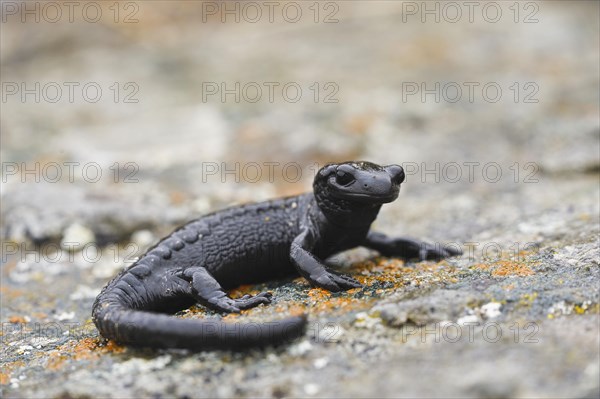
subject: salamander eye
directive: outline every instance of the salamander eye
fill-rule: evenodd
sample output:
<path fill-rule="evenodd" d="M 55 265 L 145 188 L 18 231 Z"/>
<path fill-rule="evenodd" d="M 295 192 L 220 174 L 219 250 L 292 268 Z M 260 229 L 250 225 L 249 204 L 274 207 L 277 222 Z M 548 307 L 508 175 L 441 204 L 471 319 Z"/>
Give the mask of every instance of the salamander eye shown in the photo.
<path fill-rule="evenodd" d="M 343 186 L 348 185 L 353 182 L 355 181 L 355 177 L 352 174 L 339 170 L 336 173 L 336 183 Z"/>

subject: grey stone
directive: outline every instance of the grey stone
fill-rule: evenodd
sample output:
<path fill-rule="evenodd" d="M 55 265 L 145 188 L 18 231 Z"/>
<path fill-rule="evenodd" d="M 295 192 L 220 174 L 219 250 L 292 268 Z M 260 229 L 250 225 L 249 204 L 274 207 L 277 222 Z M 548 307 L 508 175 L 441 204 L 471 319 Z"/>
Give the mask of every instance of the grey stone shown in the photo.
<path fill-rule="evenodd" d="M 2 15 L 2 83 L 99 82 L 104 90 L 103 101 L 38 102 L 15 95 L 2 102 L 2 226 L 0 395 L 7 398 L 28 397 L 564 397 L 595 398 L 599 397 L 599 193 L 598 3 L 552 1 L 520 7 L 519 22 L 515 23 L 513 2 L 497 2 L 504 13 L 496 24 L 482 19 L 481 6 L 475 8 L 475 20 L 453 22 L 428 20 L 405 12 L 410 2 L 336 2 L 318 16 L 339 6 L 338 23 L 314 23 L 311 3 L 303 3 L 303 20 L 294 24 L 278 19 L 273 23 L 221 23 L 220 15 L 204 17 L 201 2 L 139 2 L 138 23 L 114 24 L 106 2 L 102 22 L 21 23 L 20 15 Z M 274 292 L 274 303 L 239 316 L 248 322 L 280 318 L 289 306 L 305 306 L 310 322 L 306 337 L 287 347 L 240 353 L 124 350 L 104 345 L 90 319 L 91 304 L 105 282 L 137 256 L 129 244 L 141 251 L 181 223 L 224 206 L 309 190 L 316 165 L 349 158 L 419 167 L 406 177 L 399 200 L 384 207 L 373 228 L 392 234 L 462 244 L 466 255 L 437 264 L 378 259 L 372 251 L 356 250 L 336 257 L 336 265 L 374 282 L 357 293 L 338 293 L 324 299 L 301 280 L 274 281 L 252 288 Z M 294 104 L 277 95 L 273 101 L 233 101 L 233 96 L 202 98 L 204 82 L 232 85 L 236 82 L 298 82 L 304 97 Z M 88 184 L 82 176 L 53 183 L 7 172 L 7 166 L 50 162 L 96 162 L 110 179 Z M 498 83 L 504 92 L 498 103 L 484 100 L 479 90 L 473 102 L 464 97 L 457 102 L 412 96 L 404 100 L 406 84 L 442 85 L 454 82 Z M 80 241 L 95 240 L 103 256 L 94 262 L 83 252 L 59 249 L 49 254 L 29 243 L 60 243 L 73 224 L 91 230 Z M 279 162 L 271 182 L 265 172 L 258 182 L 223 172 L 221 164 Z M 461 179 L 425 173 L 452 163 L 479 162 L 472 181 L 463 166 Z M 138 103 L 114 102 L 111 84 L 136 83 Z M 112 181 L 112 164 L 135 164 L 137 182 Z M 484 166 L 493 163 L 500 165 L 503 177 L 495 183 L 481 173 Z M 282 176 L 283 165 L 293 162 L 303 166 L 298 181 Z M 183 311 L 179 317 L 221 317 L 213 312 Z M 524 102 L 528 82 L 536 85 L 535 103 Z M 538 7 L 537 22 L 523 24 L 523 18 Z M 335 342 L 323 342 L 332 335 L 324 326 L 339 327 Z M 483 253 L 485 245 L 500 246 L 502 253 Z M 336 102 L 323 102 L 333 84 Z M 219 173 L 207 176 L 207 166 L 217 164 Z M 402 271 L 386 278 L 390 265 Z M 314 102 L 314 83 L 318 83 L 320 99 Z M 514 101 L 516 83 L 521 97 Z"/>

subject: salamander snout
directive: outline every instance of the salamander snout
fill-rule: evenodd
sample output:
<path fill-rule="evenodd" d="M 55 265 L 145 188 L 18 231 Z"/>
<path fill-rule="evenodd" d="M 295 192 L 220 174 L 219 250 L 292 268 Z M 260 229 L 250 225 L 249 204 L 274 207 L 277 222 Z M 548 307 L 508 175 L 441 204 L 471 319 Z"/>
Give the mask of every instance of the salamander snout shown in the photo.
<path fill-rule="evenodd" d="M 384 167 L 384 168 L 389 174 L 393 183 L 398 185 L 405 181 L 405 174 L 404 170 L 400 165 L 392 164 Z"/>

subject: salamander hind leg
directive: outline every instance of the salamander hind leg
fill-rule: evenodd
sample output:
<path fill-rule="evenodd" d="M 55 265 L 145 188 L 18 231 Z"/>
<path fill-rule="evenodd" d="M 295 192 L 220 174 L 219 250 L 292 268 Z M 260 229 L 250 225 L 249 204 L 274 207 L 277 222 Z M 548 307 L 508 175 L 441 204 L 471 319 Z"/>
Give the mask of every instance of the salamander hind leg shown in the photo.
<path fill-rule="evenodd" d="M 192 294 L 199 303 L 209 308 L 220 312 L 229 313 L 238 313 L 242 310 L 251 308 L 263 304 L 271 304 L 272 293 L 263 292 L 255 296 L 245 295 L 241 298 L 233 299 L 229 297 L 215 278 L 203 267 L 193 267 L 188 269 L 184 273 L 184 277 L 191 282 Z"/>

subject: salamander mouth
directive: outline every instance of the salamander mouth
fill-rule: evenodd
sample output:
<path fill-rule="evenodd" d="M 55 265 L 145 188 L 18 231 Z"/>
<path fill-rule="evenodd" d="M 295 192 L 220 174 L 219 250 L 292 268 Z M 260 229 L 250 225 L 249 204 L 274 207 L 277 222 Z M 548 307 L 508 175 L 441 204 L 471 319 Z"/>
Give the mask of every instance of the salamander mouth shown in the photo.
<path fill-rule="evenodd" d="M 394 201 L 398 198 L 399 191 L 392 191 L 392 192 L 385 194 L 360 193 L 338 192 L 334 192 L 333 194 L 336 198 L 343 199 L 355 202 L 366 203 L 389 203 Z"/>

